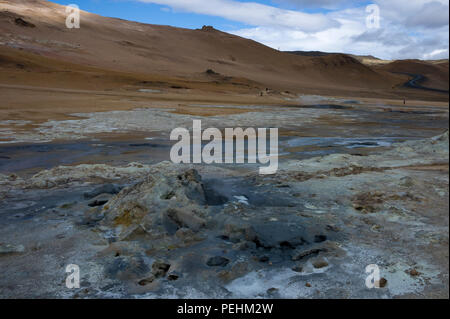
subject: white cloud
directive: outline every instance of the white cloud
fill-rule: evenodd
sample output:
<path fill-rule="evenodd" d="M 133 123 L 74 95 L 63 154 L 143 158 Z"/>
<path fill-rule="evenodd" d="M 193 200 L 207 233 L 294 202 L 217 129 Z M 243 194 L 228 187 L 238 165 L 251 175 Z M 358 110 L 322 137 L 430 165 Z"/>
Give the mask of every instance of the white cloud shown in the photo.
<path fill-rule="evenodd" d="M 293 50 L 341 52 L 365 55 L 372 55 L 385 59 L 417 58 L 426 59 L 448 58 L 449 50 L 449 27 L 448 0 L 372 0 L 380 9 L 380 29 L 368 29 L 366 25 L 366 7 L 347 0 L 273 0 L 274 3 L 282 3 L 304 7 L 324 8 L 333 9 L 322 14 L 310 14 L 295 10 L 288 10 L 252 2 L 241 2 L 234 0 L 138 0 L 144 2 L 154 3 L 167 6 L 175 10 L 220 17 L 251 26 L 240 30 L 223 30 L 234 34 L 252 39 L 272 47 L 284 50 Z M 350 3 L 355 7 L 347 9 L 338 6 L 349 6 Z"/>
<path fill-rule="evenodd" d="M 424 54 L 424 58 L 427 59 L 437 59 L 448 58 L 449 52 L 449 50 L 447 49 L 438 49 L 426 54 Z"/>
<path fill-rule="evenodd" d="M 374 3 L 379 5 L 386 20 L 398 24 L 413 28 L 419 27 L 432 28 L 437 28 L 448 25 L 449 21 L 449 0 L 374 0 Z"/>
<path fill-rule="evenodd" d="M 142 2 L 152 3 L 169 6 L 175 9 L 199 14 L 203 14 L 215 16 L 242 23 L 255 26 L 267 26 L 288 28 L 310 32 L 314 32 L 338 26 L 338 22 L 322 14 L 309 14 L 298 11 L 281 9 L 276 7 L 252 2 L 242 2 L 231 0 L 170 0 L 138 0 Z"/>
<path fill-rule="evenodd" d="M 344 5 L 354 4 L 358 1 L 352 0 L 273 0 L 273 2 L 281 4 L 286 4 L 294 6 L 300 8 L 316 8 L 335 9 L 340 7 Z"/>

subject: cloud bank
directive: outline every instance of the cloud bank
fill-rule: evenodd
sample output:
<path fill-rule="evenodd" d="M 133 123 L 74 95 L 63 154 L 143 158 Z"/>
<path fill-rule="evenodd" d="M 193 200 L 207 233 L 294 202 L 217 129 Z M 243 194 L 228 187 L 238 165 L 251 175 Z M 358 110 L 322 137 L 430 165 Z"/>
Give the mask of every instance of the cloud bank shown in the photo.
<path fill-rule="evenodd" d="M 337 52 L 342 52 L 365 55 L 372 55 L 385 59 L 402 59 L 409 58 L 432 59 L 449 58 L 449 0 L 372 0 L 379 8 L 380 28 L 371 28 L 366 24 L 367 16 L 371 13 L 366 12 L 367 2 L 342 0 L 274 0 L 269 4 L 231 0 L 138 0 L 144 2 L 168 6 L 174 10 L 218 17 L 246 25 L 243 29 L 222 30 L 230 33 L 252 39 L 277 49 L 286 50 L 295 50 Z"/>

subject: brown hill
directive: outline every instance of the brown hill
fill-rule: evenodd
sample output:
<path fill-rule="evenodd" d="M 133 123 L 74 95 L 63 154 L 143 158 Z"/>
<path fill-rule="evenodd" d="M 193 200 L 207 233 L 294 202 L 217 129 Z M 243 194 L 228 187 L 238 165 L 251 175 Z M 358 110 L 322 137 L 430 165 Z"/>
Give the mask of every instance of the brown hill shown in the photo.
<path fill-rule="evenodd" d="M 436 89 L 445 90 L 449 90 L 449 65 L 448 60 L 431 61 L 411 60 L 397 60 L 379 67 L 380 71 L 381 70 L 398 73 L 419 74 L 425 76 L 424 82 L 422 81 L 421 85 L 432 88 Z"/>
<path fill-rule="evenodd" d="M 79 89 L 113 90 L 122 89 L 134 90 L 140 86 L 152 87 L 197 88 L 204 90 L 229 91 L 254 94 L 268 87 L 281 92 L 287 90 L 300 93 L 317 93 L 327 95 L 381 96 L 396 97 L 406 93 L 396 94 L 397 89 L 407 80 L 407 76 L 390 73 L 390 69 L 377 69 L 364 65 L 349 55 L 337 54 L 322 56 L 300 56 L 275 50 L 254 41 L 225 33 L 210 27 L 193 30 L 157 25 L 152 25 L 104 17 L 86 12 L 81 12 L 81 29 L 67 29 L 65 25 L 65 7 L 43 0 L 0 0 L 0 84 L 20 84 Z"/>
<path fill-rule="evenodd" d="M 345 89 L 371 87 L 375 89 L 388 89 L 399 81 L 398 77 L 388 76 L 365 67 L 357 61 L 341 55 L 335 55 L 328 57 L 301 57 L 277 51 L 256 42 L 209 28 L 194 30 L 155 25 L 150 25 L 103 17 L 82 11 L 80 29 L 66 29 L 65 24 L 65 7 L 47 1 L 35 0 L 0 1 L 0 19 L 2 51 L 8 48 L 19 48 L 25 51 L 42 56 L 81 65 L 121 72 L 164 75 L 171 77 L 188 77 L 193 80 L 204 81 L 211 80 L 203 72 L 209 68 L 225 76 L 243 78 L 280 89 L 297 89 L 302 88 L 329 87 Z"/>

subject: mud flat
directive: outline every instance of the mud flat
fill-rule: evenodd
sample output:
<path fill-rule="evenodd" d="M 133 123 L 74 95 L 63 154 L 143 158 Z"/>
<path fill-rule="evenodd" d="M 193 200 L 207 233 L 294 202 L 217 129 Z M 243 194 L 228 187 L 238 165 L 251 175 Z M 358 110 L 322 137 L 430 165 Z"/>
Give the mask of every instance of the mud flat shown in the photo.
<path fill-rule="evenodd" d="M 365 101 L 317 96 L 299 96 L 297 105 L 286 106 L 254 105 L 227 105 L 194 104 L 181 108 L 161 108 L 153 107 L 141 108 L 125 111 L 111 111 L 91 113 L 74 113 L 71 120 L 53 120 L 31 125 L 25 121 L 0 121 L 0 173 L 6 174 L 13 173 L 23 176 L 33 175 L 40 170 L 62 165 L 91 164 L 104 164 L 119 166 L 135 161 L 145 164 L 152 164 L 169 159 L 169 148 L 173 144 L 169 139 L 170 131 L 177 127 L 192 128 L 192 120 L 202 119 L 202 127 L 216 127 L 222 130 L 226 127 L 265 127 L 278 126 L 280 133 L 280 148 L 281 160 L 290 159 L 304 159 L 336 153 L 345 153 L 367 155 L 390 147 L 393 143 L 429 137 L 439 134 L 448 127 L 448 109 L 440 106 L 418 105 L 403 107 L 371 101 Z M 222 114 L 223 108 L 236 110 L 231 114 Z M 203 114 L 209 115 L 191 115 L 190 113 Z M 202 110 L 193 112 L 193 108 Z"/>
<path fill-rule="evenodd" d="M 143 298 L 261 297 L 276 298 L 408 298 L 429 297 L 448 298 L 448 198 L 448 173 L 449 145 L 447 132 L 440 136 L 394 144 L 388 149 L 369 155 L 333 154 L 301 160 L 293 159 L 284 161 L 277 175 L 263 176 L 226 167 L 178 165 L 166 162 L 150 165 L 134 163 L 119 167 L 102 164 L 89 164 L 55 167 L 25 178 L 14 175 L 0 175 L 0 264 L 3 274 L 0 278 L 0 297 L 114 298 L 124 297 Z M 371 264 L 378 264 L 383 278 L 383 288 L 367 290 L 365 267 Z M 76 263 L 81 269 L 81 288 L 68 290 L 65 285 L 65 266 Z"/>
<path fill-rule="evenodd" d="M 268 105 L 214 105 L 208 104 L 200 105 L 194 104 L 181 107 L 172 107 L 158 108 L 156 105 L 128 110 L 70 114 L 71 120 L 51 120 L 30 125 L 29 121 L 0 121 L 0 140 L 2 145 L 22 143 L 43 143 L 72 140 L 97 140 L 106 135 L 110 140 L 114 135 L 127 134 L 133 137 L 162 137 L 168 140 L 171 130 L 177 127 L 191 128 L 193 119 L 201 119 L 203 127 L 223 128 L 228 127 L 279 127 L 284 135 L 300 137 L 428 137 L 438 134 L 444 128 L 448 128 L 448 106 L 419 105 L 399 107 L 390 103 L 376 102 L 364 102 L 316 96 L 306 99 L 309 103 L 305 103 L 305 97 L 298 98 L 298 104 L 286 106 Z M 234 113 L 223 113 L 222 109 L 233 109 Z M 193 109 L 200 109 L 202 112 L 194 112 Z"/>

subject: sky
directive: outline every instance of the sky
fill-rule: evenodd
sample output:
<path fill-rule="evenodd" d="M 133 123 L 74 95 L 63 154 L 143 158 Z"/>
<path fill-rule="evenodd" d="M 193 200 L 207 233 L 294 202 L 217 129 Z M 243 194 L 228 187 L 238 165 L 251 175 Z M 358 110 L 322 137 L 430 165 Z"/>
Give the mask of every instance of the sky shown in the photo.
<path fill-rule="evenodd" d="M 168 25 L 193 29 L 208 25 L 225 32 L 252 39 L 274 48 L 286 51 L 302 50 L 309 51 L 341 52 L 362 55 L 371 55 L 384 59 L 440 59 L 449 57 L 449 0 L 376 0 L 370 1 L 352 0 L 61 0 L 51 0 L 62 5 L 76 4 L 83 10 L 109 17 L 114 17 L 146 23 Z"/>

